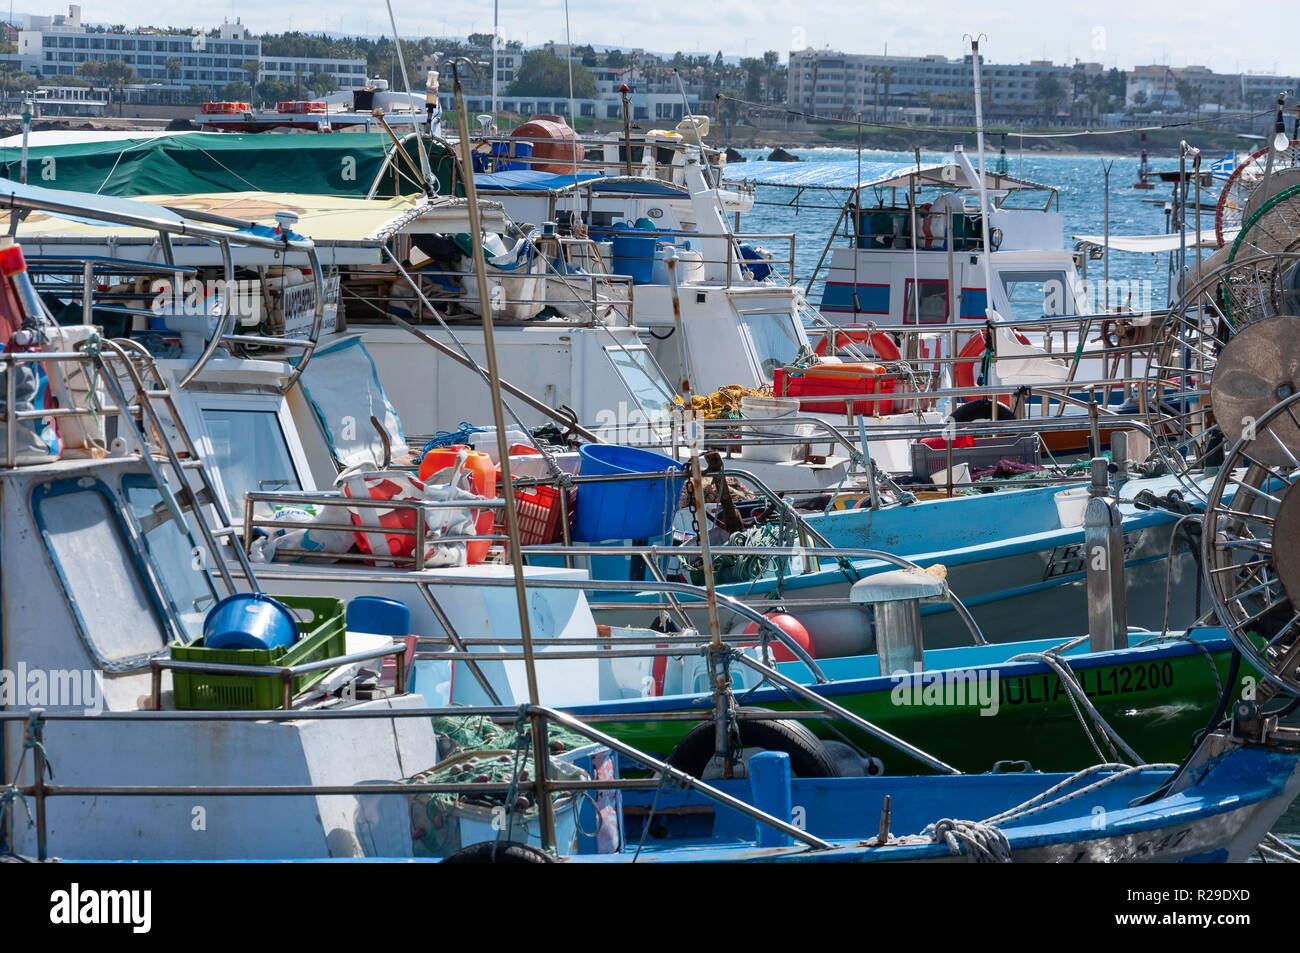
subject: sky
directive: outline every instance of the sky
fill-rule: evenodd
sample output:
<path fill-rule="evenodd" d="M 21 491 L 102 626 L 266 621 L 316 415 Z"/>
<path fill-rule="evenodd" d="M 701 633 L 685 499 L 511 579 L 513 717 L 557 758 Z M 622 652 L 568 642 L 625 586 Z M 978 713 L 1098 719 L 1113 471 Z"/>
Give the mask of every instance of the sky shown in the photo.
<path fill-rule="evenodd" d="M 656 52 L 723 53 L 727 56 L 756 55 L 773 48 L 784 56 L 792 49 L 828 47 L 845 52 L 960 56 L 968 49 L 963 34 L 986 34 L 980 46 L 988 62 L 1026 62 L 1035 58 L 1070 64 L 1077 59 L 1125 69 L 1137 64 L 1204 65 L 1218 71 L 1300 74 L 1300 49 L 1294 41 L 1300 26 L 1300 4 L 1275 0 L 1239 6 L 1216 0 L 1064 0 L 922 0 L 863 3 L 852 0 L 802 0 L 797 4 L 770 0 L 712 0 L 647 4 L 628 0 L 569 0 L 569 21 L 573 43 L 645 48 Z M 372 34 L 389 32 L 384 5 L 350 0 L 278 0 L 274 3 L 220 0 L 201 9 L 164 0 L 81 0 L 84 22 L 211 27 L 238 16 L 255 33 L 292 30 Z M 430 0 L 392 0 L 401 35 L 459 36 L 492 30 L 492 6 L 486 3 L 435 3 Z M 565 38 L 565 0 L 500 0 L 501 35 L 531 45 Z M 38 8 L 28 2 L 18 9 L 42 13 L 65 12 L 62 1 Z"/>

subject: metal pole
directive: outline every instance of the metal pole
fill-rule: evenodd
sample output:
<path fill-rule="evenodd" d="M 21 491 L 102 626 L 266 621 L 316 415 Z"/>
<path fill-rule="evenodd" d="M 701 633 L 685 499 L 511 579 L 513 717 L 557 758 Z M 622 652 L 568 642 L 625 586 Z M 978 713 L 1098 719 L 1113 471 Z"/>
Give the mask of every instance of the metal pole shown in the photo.
<path fill-rule="evenodd" d="M 498 49 L 500 40 L 499 21 L 499 0 L 493 0 L 493 26 L 491 71 L 492 125 L 495 130 L 496 119 L 498 110 Z"/>
<path fill-rule="evenodd" d="M 629 88 L 625 82 L 620 88 L 623 116 L 624 144 L 624 176 L 632 177 L 632 163 L 630 139 L 630 115 Z"/>
<path fill-rule="evenodd" d="M 1197 273 L 1199 278 L 1200 269 L 1202 264 L 1201 231 L 1201 182 L 1200 171 L 1201 155 L 1199 149 L 1194 153 L 1193 172 L 1195 180 L 1195 209 L 1196 243 L 1195 247 L 1196 251 Z"/>
<path fill-rule="evenodd" d="M 690 480 L 695 501 L 702 568 L 705 584 L 707 616 L 710 630 L 709 673 L 712 680 L 713 715 L 715 730 L 715 752 L 723 755 L 723 778 L 732 778 L 729 723 L 730 699 L 730 680 L 725 666 L 726 650 L 721 634 L 709 534 L 709 523 L 703 488 L 700 454 L 702 447 L 698 438 L 702 434 L 693 418 L 692 393 L 681 311 L 675 252 L 670 245 L 665 254 L 668 272 L 675 329 L 682 355 L 680 390 L 683 403 L 683 423 L 689 421 L 690 433 L 685 440 L 690 458 Z"/>
<path fill-rule="evenodd" d="M 34 796 L 36 803 L 36 815 L 38 850 L 38 859 L 43 862 L 47 859 L 47 831 L 45 777 L 47 765 L 43 743 L 43 722 L 44 708 L 33 708 L 30 713 L 29 730 L 34 743 L 33 756 L 35 774 L 34 781 Z"/>
<path fill-rule="evenodd" d="M 1104 238 L 1103 261 L 1103 291 L 1104 295 L 1103 310 L 1109 310 L 1109 241 L 1110 221 L 1109 208 L 1109 177 L 1113 161 L 1109 164 L 1102 161 L 1104 181 L 1104 213 L 1103 234 Z M 1086 274 L 1086 260 L 1087 254 L 1085 250 L 1084 258 Z"/>
<path fill-rule="evenodd" d="M 22 138 L 20 172 L 20 184 L 27 184 L 28 154 L 28 143 L 33 111 L 33 102 L 25 99 L 21 115 L 22 121 Z"/>
<path fill-rule="evenodd" d="M 981 224 L 986 292 L 986 318 L 991 318 L 993 311 L 992 305 L 993 289 L 991 277 L 991 255 L 989 241 L 989 211 L 985 186 L 984 136 L 983 132 L 979 42 L 975 37 L 972 41 L 972 56 L 974 72 L 974 86 L 976 118 L 979 180 L 978 184 L 981 209 Z M 990 347 L 993 347 L 993 338 L 990 333 Z M 997 402 L 993 401 L 995 418 Z"/>
<path fill-rule="evenodd" d="M 466 199 L 489 379 L 494 424 L 497 430 L 498 454 L 504 491 L 506 532 L 509 538 L 508 552 L 514 577 L 521 639 L 523 647 L 530 705 L 540 706 L 539 692 L 524 578 L 523 560 L 519 544 L 518 515 L 513 491 L 509 450 L 492 318 L 492 303 L 487 283 L 480 212 L 472 168 L 472 150 L 462 86 L 457 65 L 453 62 L 453 85 Z M 547 849 L 556 849 L 556 830 L 554 808 L 546 786 L 548 750 L 545 739 L 544 716 L 532 718 L 532 739 L 536 796 L 539 809 L 542 845 Z"/>
<path fill-rule="evenodd" d="M 1109 490 L 1108 460 L 1098 457 L 1092 460 L 1092 483 L 1089 489 L 1091 496 L 1085 511 L 1085 549 L 1090 651 L 1096 652 L 1127 648 L 1126 594 L 1122 518 L 1117 506 L 1107 497 Z"/>
<path fill-rule="evenodd" d="M 1185 206 L 1187 194 L 1186 177 L 1186 158 L 1188 147 L 1187 142 L 1183 139 L 1180 143 L 1179 158 L 1179 179 L 1177 189 L 1178 202 L 1177 209 L 1179 232 L 1178 275 L 1178 287 L 1180 298 L 1185 292 L 1185 264 L 1186 260 L 1185 249 L 1186 238 L 1185 227 L 1186 223 Z"/>

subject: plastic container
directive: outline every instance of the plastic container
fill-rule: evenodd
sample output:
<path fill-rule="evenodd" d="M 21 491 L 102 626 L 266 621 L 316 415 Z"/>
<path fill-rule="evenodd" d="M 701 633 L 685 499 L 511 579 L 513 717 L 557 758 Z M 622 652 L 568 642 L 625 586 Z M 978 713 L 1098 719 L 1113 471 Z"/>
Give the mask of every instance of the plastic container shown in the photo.
<path fill-rule="evenodd" d="M 563 511 L 560 505 L 559 491 L 553 486 L 539 485 L 515 489 L 516 515 L 521 546 L 542 545 L 558 542 L 561 538 L 560 523 Z M 500 536 L 506 533 L 504 510 L 498 510 L 499 522 L 495 524 L 495 532 Z"/>
<path fill-rule="evenodd" d="M 809 398 L 856 394 L 892 394 L 896 388 L 896 380 L 882 365 L 866 362 L 842 362 L 837 364 L 828 363 L 795 370 L 780 368 L 774 369 L 774 391 L 780 396 L 800 398 L 802 410 L 812 413 L 849 414 L 848 400 L 815 400 Z M 883 416 L 896 412 L 892 400 L 875 401 L 860 399 L 852 401 L 854 415 Z"/>
<path fill-rule="evenodd" d="M 1028 434 L 1018 437 L 1002 437 L 974 438 L 974 448 L 954 448 L 951 452 L 952 466 L 965 462 L 972 469 L 995 466 L 1004 459 L 1027 464 L 1039 465 L 1041 458 L 1039 438 L 1034 434 Z M 928 480 L 935 471 L 946 469 L 949 465 L 949 450 L 942 448 L 934 449 L 918 442 L 911 445 L 911 463 L 913 476 L 920 480 Z"/>
<path fill-rule="evenodd" d="M 612 239 L 612 257 L 611 270 L 614 274 L 632 277 L 633 284 L 652 284 L 657 256 L 657 240 L 654 236 L 642 237 L 631 234 L 615 234 Z"/>
<path fill-rule="evenodd" d="M 529 163 L 509 160 L 516 158 L 528 158 L 532 156 L 533 146 L 532 142 L 504 142 L 498 141 L 491 144 L 491 155 L 496 159 L 495 166 L 497 171 L 504 171 L 523 170 L 529 168 Z"/>
<path fill-rule="evenodd" d="M 1084 524 L 1086 509 L 1091 498 L 1088 486 L 1081 486 L 1068 489 L 1054 494 L 1054 499 L 1061 527 L 1066 528 L 1081 526 Z"/>
<path fill-rule="evenodd" d="M 355 597 L 348 603 L 346 613 L 346 626 L 349 631 L 383 635 L 401 638 L 409 634 L 411 616 L 409 608 L 403 603 L 397 600 L 379 597 Z"/>
<path fill-rule="evenodd" d="M 464 445 L 453 445 L 448 447 L 431 449 L 421 460 L 418 474 L 421 481 L 434 483 L 449 482 L 459 454 L 462 450 L 467 452 L 464 468 L 470 475 L 470 490 L 482 497 L 492 500 L 496 495 L 496 468 L 489 454 L 471 449 Z M 490 540 L 470 542 L 466 543 L 466 559 L 468 564 L 476 564 L 484 561 L 492 545 Z M 495 510 L 487 509 L 479 513 L 474 524 L 478 535 L 491 535 L 496 521 Z M 441 481 L 438 475 L 447 470 Z"/>
<path fill-rule="evenodd" d="M 203 625 L 203 643 L 210 648 L 234 650 L 245 649 L 262 650 L 287 649 L 298 639 L 298 621 L 285 605 L 267 596 L 257 593 L 236 593 L 221 600 L 208 612 Z"/>
<path fill-rule="evenodd" d="M 744 396 L 741 400 L 741 414 L 743 418 L 759 419 L 797 416 L 801 411 L 799 399 L 774 397 Z M 780 463 L 794 459 L 802 444 L 785 443 L 781 444 L 741 444 L 740 455 L 743 459 L 765 462 Z M 739 431 L 742 438 L 779 436 L 784 437 L 811 437 L 815 431 L 814 425 L 806 423 L 793 423 L 789 425 L 766 425 L 756 428 L 745 427 Z"/>
<path fill-rule="evenodd" d="M 576 140 L 577 135 L 562 116 L 542 114 L 534 116 L 527 122 L 513 129 L 509 136 L 531 140 L 531 154 L 535 159 L 548 161 L 534 162 L 530 167 L 536 171 L 558 174 L 572 174 L 576 168 L 575 162 L 582 157 Z"/>
<path fill-rule="evenodd" d="M 658 538 L 670 530 L 685 477 L 678 478 L 580 483 L 578 489 L 572 538 L 578 541 L 595 543 L 613 540 Z M 585 476 L 606 474 L 659 473 L 668 470 L 683 471 L 682 464 L 668 456 L 643 449 L 604 444 L 589 444 L 580 448 L 581 460 L 579 474 Z"/>
<path fill-rule="evenodd" d="M 346 652 L 346 629 L 343 603 L 340 599 L 316 597 L 277 597 L 282 604 L 302 616 L 311 615 L 310 621 L 296 620 L 298 639 L 290 648 L 260 649 L 217 649 L 206 646 L 203 639 L 187 644 L 176 642 L 169 645 L 170 657 L 174 660 L 255 666 L 270 665 L 289 666 L 343 656 Z M 175 706 L 180 710 L 271 710 L 281 708 L 283 687 L 282 679 L 275 675 L 233 675 L 175 670 L 172 674 Z M 324 669 L 294 676 L 290 693 L 297 696 L 324 678 L 330 670 Z"/>

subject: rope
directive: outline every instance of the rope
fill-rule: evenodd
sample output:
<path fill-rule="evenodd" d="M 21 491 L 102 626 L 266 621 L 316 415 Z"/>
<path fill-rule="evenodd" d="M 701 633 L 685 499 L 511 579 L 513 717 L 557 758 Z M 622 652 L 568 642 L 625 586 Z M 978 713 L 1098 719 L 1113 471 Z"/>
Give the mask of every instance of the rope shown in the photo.
<path fill-rule="evenodd" d="M 474 434 L 488 432 L 486 428 L 477 427 L 463 420 L 455 431 L 439 431 L 422 447 L 417 459 L 422 459 L 430 450 L 455 445 L 461 445 L 468 444 L 470 437 Z"/>
<path fill-rule="evenodd" d="M 1088 729 L 1087 725 L 1079 711 L 1078 704 L 1083 706 L 1114 757 L 1118 758 L 1115 749 L 1115 744 L 1137 764 L 1144 764 L 1143 760 L 1106 721 L 1087 697 L 1068 665 L 1059 655 L 1049 651 L 1042 653 L 1027 653 L 1013 657 L 1010 661 L 1041 661 L 1055 671 L 1070 700 L 1075 712 L 1099 757 L 1104 757 Z"/>
<path fill-rule="evenodd" d="M 935 843 L 946 843 L 950 852 L 955 855 L 966 853 L 973 863 L 1010 863 L 1012 859 L 1010 843 L 1005 834 L 998 828 L 986 823 L 949 819 L 945 818 L 928 827 L 924 833 L 929 833 Z"/>
<path fill-rule="evenodd" d="M 30 828 L 34 822 L 31 811 L 24 796 L 18 786 L 24 772 L 27 751 L 41 751 L 47 775 L 52 779 L 54 775 L 53 767 L 42 743 L 37 737 L 37 731 L 41 723 L 41 711 L 35 710 L 30 713 L 26 726 L 18 770 L 15 774 L 14 780 L 7 784 L 0 793 L 0 831 L 5 830 L 5 820 L 15 801 L 22 805 Z M 9 852 L 13 852 L 13 844 L 8 844 Z"/>
<path fill-rule="evenodd" d="M 179 145 L 196 150 L 209 159 L 221 168 L 249 186 L 252 191 L 263 192 L 268 190 L 259 187 L 227 166 L 210 153 L 195 144 L 182 141 L 178 141 Z"/>
<path fill-rule="evenodd" d="M 1127 776 L 1153 770 L 1169 771 L 1177 769 L 1177 765 L 1165 763 L 1158 764 L 1126 765 L 1115 763 L 1097 764 L 1079 771 L 1038 795 L 1006 811 L 985 820 L 983 824 L 1001 824 L 1035 814 L 1094 792 Z M 1053 795 L 1081 779 L 1105 771 L 1114 772 L 1107 777 L 1054 799 Z"/>
<path fill-rule="evenodd" d="M 1223 684 L 1212 654 L 1207 647 L 1197 640 L 1184 633 L 1171 633 L 1166 631 L 1137 643 L 1134 647 L 1139 647 L 1144 645 L 1183 641 L 1189 642 L 1199 650 L 1207 662 L 1216 686 L 1216 697 L 1223 694 Z"/>
<path fill-rule="evenodd" d="M 1052 808 L 1093 793 L 1126 777 L 1152 770 L 1168 771 L 1177 769 L 1178 765 L 1162 764 L 1125 765 L 1117 763 L 1102 763 L 1079 771 L 1039 794 L 1001 813 L 979 822 L 943 818 L 928 827 L 921 833 L 930 835 L 934 843 L 946 843 L 953 855 L 968 854 L 972 862 L 1008 862 L 1012 860 L 1009 842 L 999 826 Z M 1103 772 L 1112 772 L 1106 777 L 1059 796 L 1054 796 L 1081 780 Z M 1284 844 L 1284 848 L 1300 857 L 1300 853 Z"/>
<path fill-rule="evenodd" d="M 516 736 L 514 747 L 515 758 L 505 800 L 506 825 L 498 830 L 493 846 L 492 861 L 496 862 L 496 854 L 503 838 L 508 841 L 512 840 L 513 824 L 519 794 L 518 789 L 522 763 L 526 764 L 525 752 L 526 748 L 528 720 L 526 704 L 521 704 L 515 723 Z M 539 804 L 539 810 L 544 809 Z"/>
<path fill-rule="evenodd" d="M 1282 862 L 1289 863 L 1300 863 L 1300 851 L 1274 834 L 1268 832 L 1263 839 L 1270 845 L 1266 847 L 1263 842 L 1259 845 L 1258 850 Z"/>
<path fill-rule="evenodd" d="M 671 778 L 670 773 L 666 771 L 661 773 L 659 783 L 656 787 L 651 806 L 643 825 L 642 829 L 632 861 L 634 865 L 639 858 L 645 840 L 655 815 L 660 795 Z"/>

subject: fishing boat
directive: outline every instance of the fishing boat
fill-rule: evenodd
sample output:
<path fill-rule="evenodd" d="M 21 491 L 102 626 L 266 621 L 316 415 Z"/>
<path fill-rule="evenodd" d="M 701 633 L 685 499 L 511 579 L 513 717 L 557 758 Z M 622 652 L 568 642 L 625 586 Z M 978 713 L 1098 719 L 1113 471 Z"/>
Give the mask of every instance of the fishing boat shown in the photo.
<path fill-rule="evenodd" d="M 224 717 L 211 711 L 166 712 L 162 687 L 171 673 L 173 698 L 187 665 L 173 654 L 166 662 L 157 656 L 170 636 L 185 644 L 202 623 L 201 614 L 216 598 L 215 578 L 229 591 L 235 576 L 224 561 L 165 559 L 164 552 L 217 552 L 228 527 L 210 533 L 199 510 L 222 496 L 207 474 L 194 442 L 180 430 L 181 417 L 158 418 L 153 407 L 165 391 L 137 383 L 138 409 L 150 422 L 148 430 L 133 425 L 131 403 L 114 382 L 133 364 L 149 370 L 149 359 L 109 347 L 111 370 L 98 350 L 62 356 L 57 352 L 33 352 L 26 361 L 77 366 L 82 377 L 63 382 L 68 420 L 92 415 L 76 398 L 79 388 L 105 386 L 112 401 L 93 401 L 97 415 L 117 418 L 124 443 L 119 457 L 77 456 L 80 445 L 62 446 L 56 454 L 24 420 L 39 420 L 42 411 L 31 409 L 21 418 L 10 400 L 5 423 L 9 454 L 3 476 L 22 484 L 5 499 L 32 502 L 6 517 L 6 567 L 25 567 L 23 611 L 40 613 L 43 624 L 6 626 L 4 660 L 17 659 L 40 671 L 78 669 L 78 659 L 106 657 L 108 716 L 72 711 L 5 711 L 5 779 L 25 775 L 29 761 L 35 782 L 22 785 L 39 802 L 32 828 L 17 824 L 6 834 L 8 846 L 43 857 L 52 851 L 67 857 L 152 857 L 170 851 L 175 858 L 230 857 L 406 856 L 414 839 L 408 797 L 424 793 L 418 776 L 439 760 L 428 715 L 448 715 L 448 709 L 424 708 L 420 696 L 402 697 L 403 676 L 396 676 L 397 695 L 366 701 L 344 694 L 333 701 L 329 683 L 300 698 L 287 687 L 309 669 L 280 666 L 267 673 L 285 686 L 295 707 L 279 718 L 244 708 Z M 1124 856 L 1121 847 L 1131 844 L 1136 857 L 1155 851 L 1168 858 L 1240 859 L 1295 794 L 1285 763 L 1287 735 L 1248 711 L 1235 720 L 1236 735 L 1213 734 L 1214 748 L 1202 747 L 1188 763 L 1194 770 L 1210 764 L 1255 769 L 1267 779 L 1250 788 L 1234 778 L 1235 802 L 1203 772 L 1182 772 L 1166 789 L 1149 785 L 1139 792 L 1153 796 L 1146 812 L 1121 815 L 1122 826 L 1084 834 L 1078 822 L 1066 818 L 1044 839 L 1019 840 L 1025 856 L 1060 857 L 1068 844 L 1084 859 Z M 641 755 L 641 763 L 702 793 L 729 810 L 737 810 L 816 850 L 835 845 L 833 840 L 794 827 L 788 821 L 719 788 Z M 345 654 L 325 657 L 317 666 L 343 688 L 354 682 L 358 665 L 389 655 L 403 659 L 406 647 L 392 640 L 347 639 L 346 630 L 335 630 L 330 637 L 344 636 Z M 205 836 L 179 835 L 160 848 L 146 836 L 177 817 L 174 798 L 180 789 L 192 795 L 196 781 L 214 800 Z M 223 228 L 209 221 L 209 238 L 221 244 L 247 244 L 311 257 L 314 251 L 287 227 L 264 231 Z M 1014 796 L 998 775 L 981 785 L 1014 834 L 1024 796 L 1047 793 L 1058 779 L 1050 777 Z M 989 842 L 973 822 L 960 827 L 939 817 L 928 842 L 943 843 L 944 859 Z M 134 206 L 114 206 L 111 213 L 124 226 L 202 233 L 203 223 L 153 212 L 134 218 Z M 14 189 L 8 200 L 63 214 L 85 215 L 85 207 L 63 196 Z M 873 802 L 883 789 L 858 788 L 856 816 L 871 819 L 851 835 L 857 842 L 873 831 L 886 843 Z M 532 707 L 524 710 L 487 709 L 498 717 L 534 719 L 535 732 L 544 718 L 573 728 L 573 717 Z M 250 823 L 246 799 L 259 793 L 285 798 L 283 810 L 263 812 L 258 823 Z M 305 356 L 311 356 L 324 312 L 324 295 L 317 282 L 315 314 Z M 101 612 L 100 587 L 132 594 L 114 605 L 116 613 Z M 238 746 L 241 757 L 209 758 L 217 735 Z M 629 840 L 614 838 L 604 858 L 633 859 Z M 628 753 L 626 744 L 586 728 L 592 740 L 613 752 Z M 45 314 L 32 289 L 18 286 L 31 318 Z M 71 767 L 56 786 L 44 778 L 47 761 Z M 441 584 L 464 592 L 471 573 L 449 573 Z M 149 763 L 159 767 L 142 780 L 149 790 L 125 793 L 120 786 L 141 783 L 140 767 Z M 268 782 L 266 765 L 279 763 L 289 791 Z M 714 859 L 748 859 L 754 843 L 719 853 Z M 701 857 L 696 841 L 679 841 L 677 859 Z M 383 810 L 375 799 L 392 793 L 402 798 L 400 810 Z M 204 483 L 203 494 L 174 494 L 168 486 L 189 487 L 195 478 Z M 24 357 L 13 349 L 5 357 L 10 382 Z M 1167 845 L 1147 845 L 1140 837 L 1154 831 L 1172 836 Z M 175 430 L 184 455 L 156 443 Z M 824 859 L 862 859 L 865 848 L 853 847 Z M 79 432 L 67 424 L 65 440 L 97 438 L 98 430 Z M 194 662 L 188 671 L 220 674 L 221 664 Z M 557 847 L 554 829 L 542 821 L 541 843 Z M 240 837 L 211 837 L 213 817 L 223 834 L 241 825 Z M 1269 745 L 1270 760 L 1235 755 Z M 250 585 L 258 577 L 250 565 L 242 565 L 238 576 Z M 751 784 L 763 774 L 765 761 L 752 758 Z M 350 714 L 362 728 L 328 728 Z M 546 768 L 537 783 L 543 804 L 549 796 Z M 770 856 L 812 856 L 816 852 L 793 848 Z M 354 745 L 376 752 L 371 760 L 356 758 Z M 44 547 L 50 559 L 26 558 L 35 547 Z M 523 577 L 499 580 L 528 592 Z M 190 572 L 214 585 L 195 590 Z M 174 758 L 157 759 L 161 745 L 177 752 Z M 577 837 L 561 854 L 585 848 Z M 339 616 L 323 607 L 321 618 L 334 623 Z M 365 738 L 378 732 L 389 740 L 383 745 Z M 602 752 L 593 752 L 588 763 L 594 771 Z M 159 459 L 167 460 L 168 474 L 158 472 Z M 987 817 L 985 828 L 998 824 L 997 814 Z M 598 837 L 584 849 L 601 851 Z M 928 847 L 913 854 L 941 856 Z M 129 632 L 134 642 L 122 643 L 121 632 Z M 474 790 L 470 781 L 450 788 Z M 335 589 L 345 574 L 332 573 Z M 936 804 L 956 803 L 936 794 Z M 1120 774 L 1119 780 L 1151 769 Z M 524 663 L 535 665 L 530 649 Z M 766 788 L 755 799 L 765 804 Z M 304 374 L 312 362 L 299 361 Z M 1169 781 L 1157 772 L 1151 781 Z M 402 727 L 408 716 L 415 728 Z"/>

